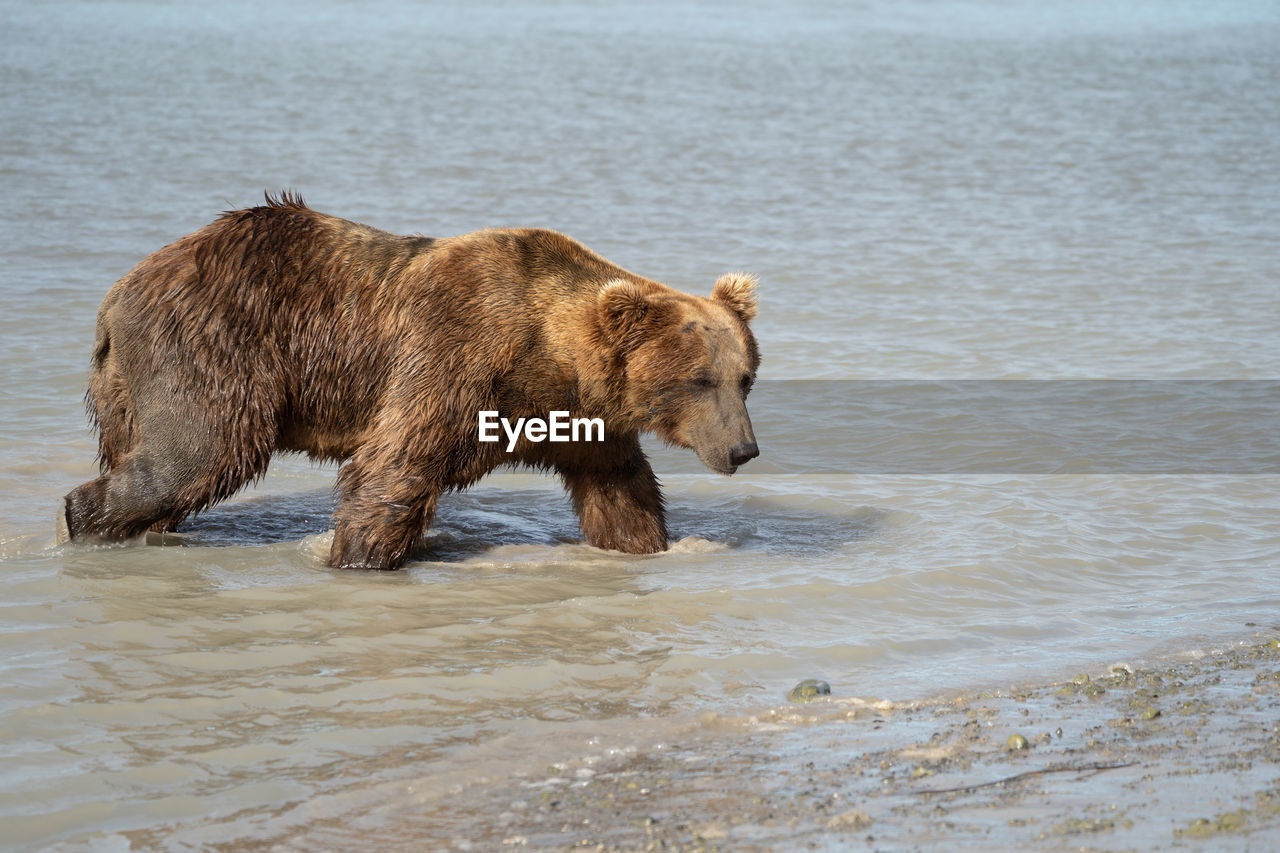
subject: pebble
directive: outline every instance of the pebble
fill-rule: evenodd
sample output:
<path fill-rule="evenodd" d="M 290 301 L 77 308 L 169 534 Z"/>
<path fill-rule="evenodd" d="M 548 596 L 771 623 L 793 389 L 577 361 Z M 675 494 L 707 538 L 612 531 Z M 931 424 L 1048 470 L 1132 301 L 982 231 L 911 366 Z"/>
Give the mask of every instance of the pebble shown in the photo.
<path fill-rule="evenodd" d="M 872 826 L 873 820 L 867 813 L 857 809 L 852 809 L 832 817 L 826 824 L 826 828 L 832 830 L 860 830 Z"/>
<path fill-rule="evenodd" d="M 821 696 L 831 695 L 831 688 L 827 682 L 815 679 L 805 679 L 795 686 L 787 695 L 789 701 L 797 703 L 804 703 L 812 701 Z"/>

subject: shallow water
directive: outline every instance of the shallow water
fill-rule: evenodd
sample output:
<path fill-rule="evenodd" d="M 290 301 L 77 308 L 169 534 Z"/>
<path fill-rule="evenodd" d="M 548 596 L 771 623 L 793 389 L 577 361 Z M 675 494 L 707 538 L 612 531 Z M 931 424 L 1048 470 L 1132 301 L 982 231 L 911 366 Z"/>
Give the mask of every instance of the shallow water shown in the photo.
<path fill-rule="evenodd" d="M 1280 17 L 1271 4 L 915 3 L 795 6 L 690 4 L 487 3 L 447 9 L 387 4 L 0 4 L 0 184 L 3 188 L 0 343 L 0 825 L 16 849 L 253 846 L 302 831 L 337 847 L 377 831 L 377 806 L 405 796 L 397 779 L 444 787 L 669 736 L 700 710 L 776 704 L 801 677 L 824 677 L 837 693 L 908 698 L 976 684 L 996 686 L 1053 678 L 1081 667 L 1203 650 L 1275 624 L 1280 539 L 1275 384 L 1279 371 Z M 95 310 L 109 284 L 157 247 L 280 186 L 298 189 L 315 207 L 396 231 L 450 234 L 490 225 L 542 225 L 566 231 L 626 267 L 698 293 L 729 268 L 761 275 L 762 386 L 752 400 L 764 455 L 727 481 L 675 451 L 654 449 L 676 541 L 669 554 L 629 558 L 583 546 L 568 502 L 552 479 L 509 471 L 445 502 L 414 563 L 395 574 L 334 573 L 322 567 L 334 470 L 285 457 L 257 489 L 206 513 L 160 544 L 54 548 L 52 518 L 60 495 L 93 475 L 93 445 L 80 408 Z M 1054 403 L 1015 420 L 1004 405 L 966 409 L 952 421 L 921 405 L 938 388 L 902 380 L 1017 380 Z M 1097 398 L 1063 379 L 1144 379 L 1109 423 L 1120 456 L 1094 455 L 1055 414 Z M 1171 380 L 1243 380 L 1248 405 L 1228 415 L 1185 391 L 1222 387 Z M 1153 440 L 1132 440 L 1127 413 L 1172 412 Z M 815 378 L 821 394 L 804 405 L 770 403 L 770 388 L 794 396 Z"/>

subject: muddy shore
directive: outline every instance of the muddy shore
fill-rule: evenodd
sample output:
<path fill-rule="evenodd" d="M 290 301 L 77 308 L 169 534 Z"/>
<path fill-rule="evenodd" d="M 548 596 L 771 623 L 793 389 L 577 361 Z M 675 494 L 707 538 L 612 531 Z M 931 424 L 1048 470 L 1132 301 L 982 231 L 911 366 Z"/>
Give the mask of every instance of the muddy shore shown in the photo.
<path fill-rule="evenodd" d="M 414 837 L 424 850 L 765 851 L 872 849 L 1021 850 L 1276 849 L 1280 844 L 1280 639 L 1265 639 L 1193 660 L 1150 669 L 1119 664 L 1069 681 L 995 693 L 986 691 L 913 702 L 880 701 L 833 693 L 750 716 L 704 716 L 680 738 L 610 758 L 552 765 L 540 771 L 460 786 L 443 797 L 382 814 L 395 837 Z"/>

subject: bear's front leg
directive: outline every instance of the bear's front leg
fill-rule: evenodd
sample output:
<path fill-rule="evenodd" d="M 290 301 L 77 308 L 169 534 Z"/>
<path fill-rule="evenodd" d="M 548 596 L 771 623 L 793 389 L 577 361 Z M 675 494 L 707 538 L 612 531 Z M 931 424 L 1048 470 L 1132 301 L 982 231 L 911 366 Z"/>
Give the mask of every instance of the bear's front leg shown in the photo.
<path fill-rule="evenodd" d="M 665 551 L 669 547 L 663 501 L 658 482 L 637 441 L 624 442 L 611 453 L 593 448 L 586 458 L 579 462 L 557 466 L 569 490 L 586 541 L 596 547 L 636 554 Z"/>

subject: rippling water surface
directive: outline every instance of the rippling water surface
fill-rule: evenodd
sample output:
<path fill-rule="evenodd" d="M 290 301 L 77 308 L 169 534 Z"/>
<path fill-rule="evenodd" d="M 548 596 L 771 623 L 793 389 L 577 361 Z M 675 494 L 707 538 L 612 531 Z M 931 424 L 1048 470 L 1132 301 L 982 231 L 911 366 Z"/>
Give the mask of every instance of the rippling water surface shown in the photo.
<path fill-rule="evenodd" d="M 964 687 L 1044 680 L 1087 666 L 1197 651 L 1276 625 L 1280 525 L 1273 383 L 1253 383 L 1244 416 L 1191 406 L 1168 421 L 1192 460 L 1187 466 L 1103 465 L 1050 426 L 1001 444 L 978 408 L 956 422 L 924 412 L 910 384 L 864 398 L 868 380 L 1082 380 L 1150 380 L 1127 405 L 1159 408 L 1184 380 L 1270 380 L 1280 375 L 1280 15 L 1271 3 L 971 3 L 766 4 L 410 3 L 4 3 L 0 49 L 0 295 L 0 826 L 13 848 L 244 847 L 300 836 L 356 846 L 406 777 L 429 790 L 628 744 L 709 709 L 771 706 L 800 678 L 824 677 L 837 693 L 908 698 Z M 657 448 L 675 543 L 667 554 L 632 558 L 585 547 L 559 485 L 543 476 L 508 471 L 445 501 L 413 564 L 393 574 L 336 573 L 322 567 L 334 470 L 281 458 L 259 488 L 200 516 L 161 543 L 54 548 L 52 518 L 60 495 L 92 476 L 93 441 L 80 410 L 95 311 L 106 288 L 149 251 L 281 186 L 299 190 L 314 207 L 397 231 L 446 235 L 491 225 L 543 225 L 568 232 L 626 267 L 697 293 L 736 267 L 761 275 L 762 380 L 818 380 L 832 404 L 771 408 L 762 390 L 757 419 L 764 456 L 727 481 Z M 863 434 L 893 453 L 918 422 L 930 437 L 925 465 L 846 465 Z M 1068 457 L 1047 471 L 1025 464 L 1032 439 Z M 960 451 L 975 416 L 986 441 L 977 465 Z"/>

